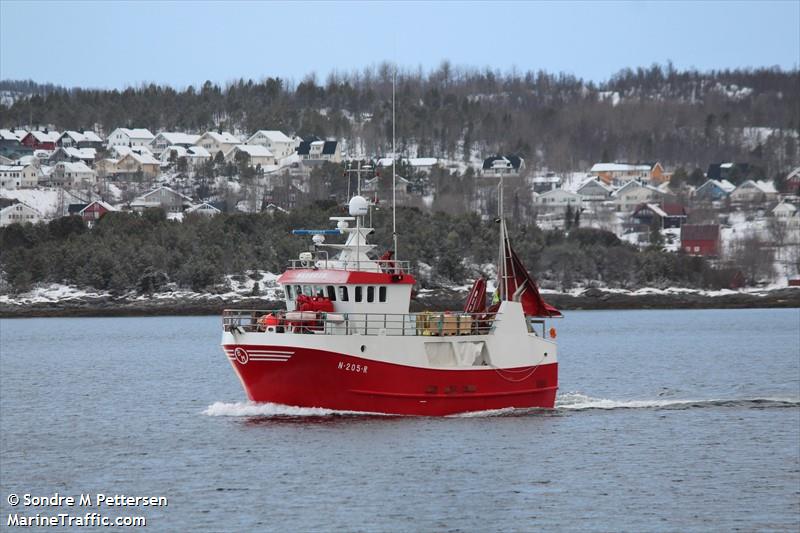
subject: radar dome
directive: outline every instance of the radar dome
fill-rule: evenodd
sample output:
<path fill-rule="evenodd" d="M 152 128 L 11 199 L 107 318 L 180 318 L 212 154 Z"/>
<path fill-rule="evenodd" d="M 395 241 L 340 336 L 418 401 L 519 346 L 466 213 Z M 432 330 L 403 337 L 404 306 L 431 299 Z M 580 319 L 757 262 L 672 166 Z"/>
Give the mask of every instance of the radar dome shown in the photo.
<path fill-rule="evenodd" d="M 364 197 L 360 196 L 354 196 L 349 202 L 349 214 L 352 216 L 364 216 L 368 214 L 368 207 L 369 203 Z"/>

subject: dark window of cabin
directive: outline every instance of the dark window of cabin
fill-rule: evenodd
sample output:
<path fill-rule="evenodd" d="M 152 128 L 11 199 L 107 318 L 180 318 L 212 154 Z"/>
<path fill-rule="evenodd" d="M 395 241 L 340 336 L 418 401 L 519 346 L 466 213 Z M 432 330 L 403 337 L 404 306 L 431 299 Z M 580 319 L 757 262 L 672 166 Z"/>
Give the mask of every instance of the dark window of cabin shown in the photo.
<path fill-rule="evenodd" d="M 293 288 L 291 285 L 287 285 L 286 288 L 287 299 L 289 300 L 293 300 Z"/>
<path fill-rule="evenodd" d="M 295 292 L 295 297 L 299 297 L 302 293 L 302 287 L 299 285 L 295 285 L 295 289 L 294 294 Z"/>
<path fill-rule="evenodd" d="M 312 297 L 313 295 L 313 290 L 312 286 L 306 285 L 304 285 L 303 288 L 303 293 L 305 296 Z"/>
<path fill-rule="evenodd" d="M 367 289 L 367 302 L 371 302 L 370 303 L 374 302 L 375 291 L 375 287 L 373 286 L 368 286 Z"/>
<path fill-rule="evenodd" d="M 314 296 L 316 297 L 320 297 L 320 298 L 325 296 L 324 287 L 320 286 L 315 286 L 313 287 L 314 291 Z"/>
<path fill-rule="evenodd" d="M 356 302 L 360 302 L 362 301 L 362 297 L 363 287 L 361 286 L 356 286 L 355 289 L 355 300 Z"/>
<path fill-rule="evenodd" d="M 386 302 L 387 288 L 384 286 L 380 286 L 379 289 L 379 301 L 382 302 Z"/>
<path fill-rule="evenodd" d="M 336 301 L 336 294 L 335 287 L 331 285 L 330 285 L 328 286 L 327 287 L 327 292 L 328 298 L 332 301 Z"/>
<path fill-rule="evenodd" d="M 349 301 L 348 292 L 348 288 L 345 286 L 340 286 L 339 289 L 340 301 L 345 302 Z"/>

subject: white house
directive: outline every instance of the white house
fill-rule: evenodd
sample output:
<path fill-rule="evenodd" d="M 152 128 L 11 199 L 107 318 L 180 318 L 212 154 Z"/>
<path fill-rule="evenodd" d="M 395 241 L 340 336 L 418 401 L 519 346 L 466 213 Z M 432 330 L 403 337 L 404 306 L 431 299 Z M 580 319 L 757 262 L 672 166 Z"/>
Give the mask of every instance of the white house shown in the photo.
<path fill-rule="evenodd" d="M 273 154 L 276 159 L 282 159 L 293 154 L 297 146 L 297 142 L 280 131 L 276 130 L 259 130 L 246 140 L 246 144 L 251 145 L 260 145 L 264 146 Z"/>
<path fill-rule="evenodd" d="M 193 205 L 191 198 L 176 191 L 166 186 L 162 186 L 138 197 L 133 200 L 130 205 L 134 211 L 139 212 L 149 208 L 161 208 L 170 213 L 180 213 Z"/>
<path fill-rule="evenodd" d="M 16 189 L 22 187 L 22 175 L 25 167 L 18 165 L 2 165 L 0 168 L 0 188 L 9 189 Z"/>
<path fill-rule="evenodd" d="M 209 131 L 202 135 L 195 144 L 204 148 L 214 157 L 220 150 L 223 154 L 226 154 L 232 150 L 234 146 L 241 144 L 241 140 L 228 132 Z"/>
<path fill-rule="evenodd" d="M 150 147 L 153 154 L 157 156 L 163 153 L 165 149 L 171 146 L 177 146 L 188 147 L 197 144 L 200 138 L 200 135 L 194 134 L 189 134 L 181 132 L 159 132 L 150 143 Z"/>
<path fill-rule="evenodd" d="M 589 178 L 582 183 L 578 188 L 576 192 L 582 197 L 584 202 L 600 202 L 608 200 L 611 196 L 613 192 L 613 189 L 597 178 Z"/>
<path fill-rule="evenodd" d="M 20 184 L 20 188 L 32 189 L 38 187 L 42 171 L 37 165 L 32 164 L 23 165 L 22 175 Z"/>
<path fill-rule="evenodd" d="M 116 157 L 121 158 L 131 154 L 143 155 L 147 155 L 152 156 L 152 151 L 148 145 L 142 145 L 130 147 L 126 145 L 116 145 L 110 148 L 110 152 Z"/>
<path fill-rule="evenodd" d="M 76 186 L 82 184 L 94 185 L 97 180 L 96 172 L 84 163 L 80 162 L 60 162 L 55 165 L 55 168 L 49 179 L 54 183 L 61 184 L 67 186 Z"/>
<path fill-rule="evenodd" d="M 186 213 L 196 213 L 208 216 L 214 216 L 220 214 L 221 210 L 206 202 L 204 202 L 198 205 L 195 205 L 187 209 L 186 208 Z"/>
<path fill-rule="evenodd" d="M 772 182 L 748 180 L 738 186 L 734 191 L 730 193 L 731 202 L 767 202 L 777 199 L 778 194 Z"/>
<path fill-rule="evenodd" d="M 249 165 L 254 167 L 260 164 L 262 168 L 268 165 L 275 165 L 275 157 L 269 149 L 263 145 L 258 145 L 240 144 L 235 146 L 227 153 L 225 157 L 227 161 L 235 161 L 238 154 L 241 153 L 246 153 L 249 157 Z"/>
<path fill-rule="evenodd" d="M 574 209 L 581 209 L 583 200 L 579 194 L 563 189 L 554 189 L 541 194 L 534 198 L 534 202 L 540 212 L 553 212 L 564 211 L 569 205 Z"/>
<path fill-rule="evenodd" d="M 787 219 L 795 216 L 797 212 L 797 207 L 791 203 L 784 201 L 782 201 L 775 206 L 771 211 L 773 216 L 780 219 Z"/>
<path fill-rule="evenodd" d="M 182 158 L 186 158 L 189 166 L 195 168 L 211 158 L 210 152 L 199 146 L 192 146 L 186 147 L 178 145 L 173 146 L 169 146 L 161 152 L 160 158 L 161 164 L 168 164 L 174 152 L 176 160 Z"/>
<path fill-rule="evenodd" d="M 117 128 L 107 137 L 107 145 L 110 149 L 113 146 L 146 146 L 150 144 L 155 137 L 148 129 L 142 128 Z"/>
<path fill-rule="evenodd" d="M 4 227 L 14 223 L 36 223 L 42 220 L 42 215 L 35 209 L 22 202 L 18 202 L 0 210 L 0 227 Z"/>
<path fill-rule="evenodd" d="M 630 181 L 616 191 L 612 196 L 616 211 L 621 212 L 629 212 L 636 208 L 639 204 L 648 203 L 658 203 L 664 195 L 661 191 L 654 187 L 642 184 L 637 181 Z"/>

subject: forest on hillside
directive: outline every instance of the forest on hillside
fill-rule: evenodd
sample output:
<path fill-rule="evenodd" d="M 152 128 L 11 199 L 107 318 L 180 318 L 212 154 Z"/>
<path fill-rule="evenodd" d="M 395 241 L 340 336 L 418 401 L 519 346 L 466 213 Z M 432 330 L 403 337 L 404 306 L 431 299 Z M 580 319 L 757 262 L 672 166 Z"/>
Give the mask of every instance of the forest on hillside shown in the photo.
<path fill-rule="evenodd" d="M 498 153 L 516 153 L 526 159 L 528 167 L 559 171 L 584 170 L 595 161 L 661 161 L 664 165 L 706 168 L 709 162 L 742 161 L 763 169 L 768 180 L 800 164 L 800 72 L 768 68 L 713 71 L 677 70 L 671 65 L 622 70 L 599 85 L 565 74 L 461 68 L 445 62 L 431 72 L 399 70 L 396 79 L 396 127 L 399 149 L 408 156 L 429 156 L 465 161 Z M 323 81 L 311 74 L 298 83 L 278 78 L 240 79 L 222 86 L 211 82 L 178 90 L 168 86 L 146 85 L 119 90 L 71 89 L 10 80 L 0 82 L 0 90 L 21 94 L 9 105 L 0 105 L 0 127 L 54 127 L 58 129 L 98 128 L 107 133 L 117 127 L 146 127 L 152 130 L 202 131 L 217 127 L 248 134 L 259 129 L 280 129 L 287 133 L 342 139 L 351 155 L 376 156 L 391 151 L 393 65 L 385 63 L 359 71 L 331 74 Z"/>
<path fill-rule="evenodd" d="M 62 283 L 120 294 L 129 292 L 150 293 L 172 288 L 184 288 L 206 292 L 225 291 L 225 275 L 243 276 L 255 271 L 282 272 L 288 261 L 310 247 L 309 239 L 291 235 L 291 229 L 329 227 L 329 217 L 342 215 L 342 207 L 330 202 L 322 202 L 290 213 L 226 214 L 211 217 L 195 214 L 186 215 L 183 222 L 168 220 L 162 209 L 149 209 L 142 215 L 124 212 L 108 212 L 90 231 L 80 217 L 66 217 L 35 225 L 13 224 L 0 229 L 0 250 L 1 292 L 24 292 L 37 283 Z M 536 225 L 510 221 L 510 235 L 519 256 L 544 287 L 567 290 L 576 286 L 600 286 L 634 288 L 646 286 L 727 287 L 731 281 L 731 270 L 715 268 L 703 258 L 663 251 L 657 241 L 643 250 L 619 240 L 612 232 L 572 225 L 571 231 L 542 231 Z M 497 250 L 498 226 L 493 220 L 486 221 L 476 214 L 425 213 L 413 208 L 402 208 L 397 211 L 399 238 L 398 258 L 407 259 L 419 267 L 422 287 L 469 283 L 480 275 L 491 276 Z M 768 247 L 756 242 L 735 259 L 738 272 L 742 272 L 750 283 L 770 274 L 773 258 Z M 391 246 L 391 211 L 374 212 L 372 242 L 376 243 L 378 256 Z"/>

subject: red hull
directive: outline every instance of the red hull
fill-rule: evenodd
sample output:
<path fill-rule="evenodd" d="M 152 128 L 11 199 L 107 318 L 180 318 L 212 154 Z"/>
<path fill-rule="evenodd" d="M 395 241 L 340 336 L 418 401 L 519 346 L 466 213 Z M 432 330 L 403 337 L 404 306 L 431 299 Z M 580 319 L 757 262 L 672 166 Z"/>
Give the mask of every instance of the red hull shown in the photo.
<path fill-rule="evenodd" d="M 252 345 L 224 345 L 225 350 L 250 400 L 305 407 L 319 407 L 338 410 L 410 415 L 440 416 L 458 413 L 508 408 L 553 408 L 557 389 L 557 363 L 501 370 L 485 367 L 474 370 L 446 370 L 428 369 L 375 361 L 326 351 L 294 347 L 272 347 Z"/>

